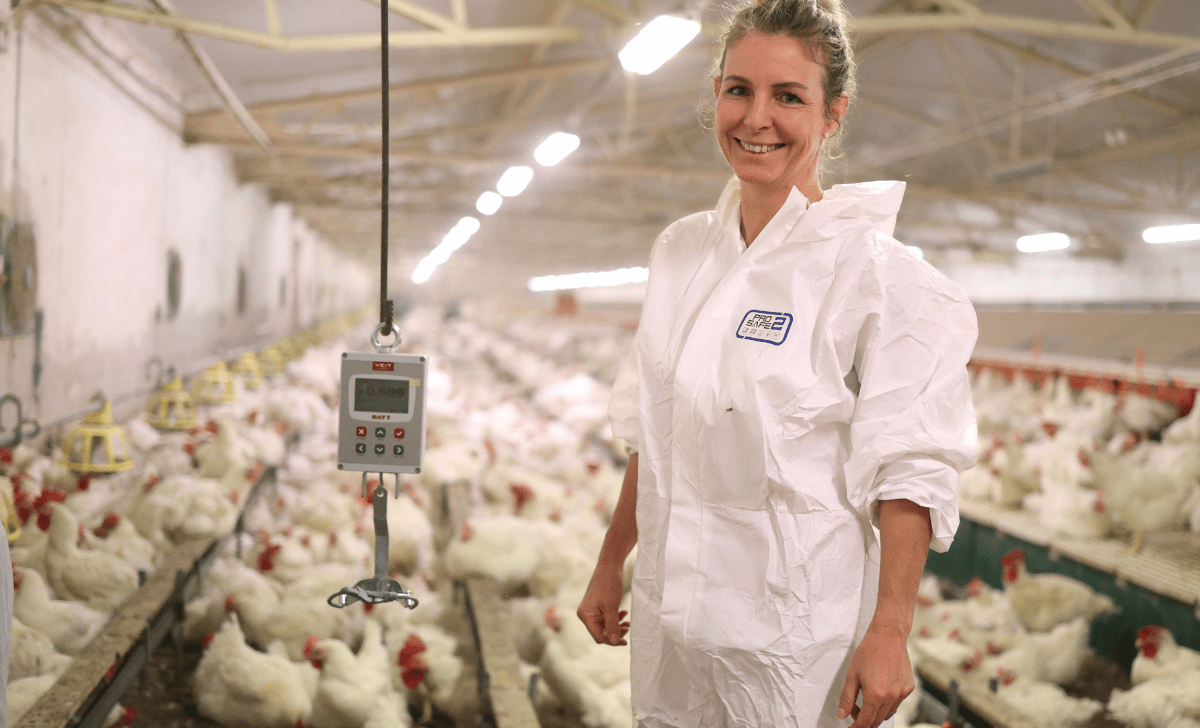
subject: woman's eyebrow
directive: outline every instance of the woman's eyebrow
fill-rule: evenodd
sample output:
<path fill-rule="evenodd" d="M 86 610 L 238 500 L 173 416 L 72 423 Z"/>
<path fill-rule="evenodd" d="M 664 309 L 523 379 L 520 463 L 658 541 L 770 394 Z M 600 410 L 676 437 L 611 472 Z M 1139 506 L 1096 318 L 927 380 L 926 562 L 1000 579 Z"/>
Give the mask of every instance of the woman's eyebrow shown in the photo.
<path fill-rule="evenodd" d="M 807 91 L 810 89 L 806 85 L 796 82 L 781 82 L 772 85 L 773 88 L 797 88 Z M 749 79 L 736 75 L 728 75 L 724 77 L 724 82 L 735 81 L 742 84 L 753 85 Z"/>

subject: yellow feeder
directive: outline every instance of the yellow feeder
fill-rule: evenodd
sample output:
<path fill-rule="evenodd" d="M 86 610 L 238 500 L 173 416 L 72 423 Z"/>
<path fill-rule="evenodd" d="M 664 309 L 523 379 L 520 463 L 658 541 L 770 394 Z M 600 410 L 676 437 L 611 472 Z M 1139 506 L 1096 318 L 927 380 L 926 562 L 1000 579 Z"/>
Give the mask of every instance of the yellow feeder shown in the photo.
<path fill-rule="evenodd" d="M 156 428 L 168 430 L 180 430 L 191 429 L 197 425 L 195 406 L 192 397 L 184 388 L 180 377 L 176 374 L 173 379 L 152 395 L 147 406 L 147 422 Z"/>
<path fill-rule="evenodd" d="M 65 442 L 64 449 L 66 453 L 65 466 L 72 470 L 87 473 L 115 473 L 133 467 L 128 438 L 122 427 L 113 423 L 110 402 L 104 398 L 102 410 L 84 416 L 84 422 L 69 434 Z"/>
<path fill-rule="evenodd" d="M 252 390 L 257 389 L 262 385 L 264 377 L 264 370 L 254 352 L 246 352 L 239 357 L 234 363 L 233 368 L 234 373 L 242 377 L 243 383 L 246 389 Z"/>
<path fill-rule="evenodd" d="M 206 404 L 215 404 L 230 403 L 238 400 L 233 379 L 225 363 L 221 362 L 211 366 L 200 375 L 194 389 L 195 401 Z"/>
<path fill-rule="evenodd" d="M 269 345 L 259 353 L 258 359 L 266 376 L 277 376 L 283 373 L 284 369 L 284 361 L 278 346 L 273 345 Z"/>
<path fill-rule="evenodd" d="M 21 532 L 21 523 L 12 499 L 7 492 L 3 492 L 3 523 L 7 536 L 7 540 L 10 545 L 20 538 Z"/>

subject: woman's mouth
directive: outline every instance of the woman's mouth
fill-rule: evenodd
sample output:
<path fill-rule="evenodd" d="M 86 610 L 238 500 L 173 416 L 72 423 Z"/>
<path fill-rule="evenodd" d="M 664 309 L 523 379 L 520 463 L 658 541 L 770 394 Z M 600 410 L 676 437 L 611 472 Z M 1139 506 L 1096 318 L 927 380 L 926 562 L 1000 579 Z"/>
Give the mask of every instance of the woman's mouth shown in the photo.
<path fill-rule="evenodd" d="M 755 154 L 765 154 L 781 148 L 785 146 L 785 144 L 756 145 L 745 142 L 740 139 L 734 138 L 745 151 Z"/>

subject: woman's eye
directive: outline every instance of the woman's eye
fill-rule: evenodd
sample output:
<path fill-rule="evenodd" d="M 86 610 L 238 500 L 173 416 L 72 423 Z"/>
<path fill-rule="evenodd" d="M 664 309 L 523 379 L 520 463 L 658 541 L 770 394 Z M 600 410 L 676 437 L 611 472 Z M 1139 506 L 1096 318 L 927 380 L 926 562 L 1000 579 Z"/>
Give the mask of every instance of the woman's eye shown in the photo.
<path fill-rule="evenodd" d="M 728 95 L 737 96 L 741 96 L 747 94 L 747 89 L 743 86 L 738 85 L 728 88 L 725 93 Z"/>
<path fill-rule="evenodd" d="M 783 103 L 790 104 L 798 104 L 803 103 L 802 99 L 794 94 L 785 92 L 786 93 L 781 94 L 780 98 Z"/>

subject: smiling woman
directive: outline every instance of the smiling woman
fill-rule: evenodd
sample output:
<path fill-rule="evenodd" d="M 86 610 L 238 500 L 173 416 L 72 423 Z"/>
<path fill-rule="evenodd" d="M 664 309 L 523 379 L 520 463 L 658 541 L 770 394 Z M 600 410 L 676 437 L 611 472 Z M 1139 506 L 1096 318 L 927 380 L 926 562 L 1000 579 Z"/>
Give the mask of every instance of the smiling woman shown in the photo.
<path fill-rule="evenodd" d="M 845 728 L 879 728 L 915 685 L 905 646 L 927 549 L 947 550 L 957 527 L 956 474 L 974 463 L 975 429 L 966 368 L 976 335 L 975 313 L 962 293 L 891 235 L 905 186 L 887 181 L 820 187 L 820 165 L 847 112 L 854 85 L 854 64 L 838 0 L 767 0 L 744 7 L 733 17 L 713 74 L 715 138 L 735 174 L 713 210 L 680 219 L 660 235 L 653 248 L 635 350 L 616 381 L 609 407 L 613 433 L 635 449 L 598 563 L 577 613 L 598 643 L 631 645 L 633 708 L 639 728 L 705 725 L 764 725 L 793 728 Z M 630 621 L 620 609 L 624 558 L 637 543 Z"/>

